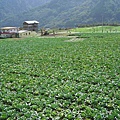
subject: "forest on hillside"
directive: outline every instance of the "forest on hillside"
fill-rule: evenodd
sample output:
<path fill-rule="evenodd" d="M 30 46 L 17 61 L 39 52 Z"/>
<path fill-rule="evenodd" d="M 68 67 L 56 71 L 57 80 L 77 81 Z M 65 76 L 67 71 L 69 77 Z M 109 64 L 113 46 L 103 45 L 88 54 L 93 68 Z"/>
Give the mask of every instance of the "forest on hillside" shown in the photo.
<path fill-rule="evenodd" d="M 24 20 L 36 20 L 40 22 L 40 27 L 73 27 L 77 25 L 84 24 L 102 24 L 100 23 L 109 24 L 116 24 L 120 23 L 120 2 L 117 0 L 64 0 L 47 0 L 43 2 L 38 1 L 40 0 L 35 0 L 35 2 L 32 1 L 30 5 L 29 6 L 27 2 L 30 0 L 27 0 L 23 5 L 21 4 L 16 4 L 16 2 L 9 3 L 5 2 L 4 3 L 4 7 L 0 8 L 2 10 L 0 13 L 2 13 L 1 18 L 1 23 L 3 26 L 7 25 L 16 26 L 20 26 Z M 16 12 L 17 9 L 16 9 L 12 6 L 16 6 L 16 8 L 21 8 L 20 11 L 22 12 Z M 11 9 L 8 13 L 8 9 L 13 8 L 15 9 Z M 5 20 L 3 16 L 7 16 Z M 5 6 L 9 6 L 10 7 L 5 7 Z M 21 0 L 19 1 L 23 1 L 25 0 Z M 2 11 L 4 11 L 4 15 L 3 13 Z M 18 0 L 13 0 L 16 1 Z M 22 9 L 25 8 L 27 9 Z"/>

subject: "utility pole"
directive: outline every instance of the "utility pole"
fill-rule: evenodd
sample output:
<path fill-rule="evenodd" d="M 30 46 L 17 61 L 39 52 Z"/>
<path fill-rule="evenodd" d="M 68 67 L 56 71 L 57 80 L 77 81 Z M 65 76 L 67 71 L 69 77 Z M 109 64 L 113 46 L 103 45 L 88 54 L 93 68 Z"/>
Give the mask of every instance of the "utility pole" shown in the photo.
<path fill-rule="evenodd" d="M 0 18 L 0 37 L 1 35 L 1 25 L 2 27 L 1 23 L 2 25 L 2 20 Z"/>
<path fill-rule="evenodd" d="M 103 32 L 103 14 L 102 16 L 102 34 Z"/>

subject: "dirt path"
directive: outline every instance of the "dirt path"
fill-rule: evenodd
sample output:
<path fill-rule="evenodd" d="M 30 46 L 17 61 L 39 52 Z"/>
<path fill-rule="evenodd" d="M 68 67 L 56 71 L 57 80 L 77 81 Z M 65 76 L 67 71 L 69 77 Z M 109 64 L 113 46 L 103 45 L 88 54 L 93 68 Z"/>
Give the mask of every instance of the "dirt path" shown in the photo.
<path fill-rule="evenodd" d="M 68 40 L 65 40 L 65 42 L 76 42 L 86 40 L 83 38 L 78 38 L 74 37 Z"/>

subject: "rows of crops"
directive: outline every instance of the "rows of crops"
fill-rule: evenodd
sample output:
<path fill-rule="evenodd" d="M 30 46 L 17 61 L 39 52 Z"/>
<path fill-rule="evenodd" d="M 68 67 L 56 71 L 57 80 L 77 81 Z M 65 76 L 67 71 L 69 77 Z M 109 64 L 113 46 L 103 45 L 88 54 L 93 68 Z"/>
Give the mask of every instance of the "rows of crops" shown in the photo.
<path fill-rule="evenodd" d="M 65 42 L 66 38 L 27 38 L 23 40 L 14 40 L 8 39 L 0 40 L 0 120 L 38 120 L 105 120 L 120 120 L 120 55 L 120 34 L 115 34 L 100 38 L 94 37 L 90 37 L 78 42 Z"/>

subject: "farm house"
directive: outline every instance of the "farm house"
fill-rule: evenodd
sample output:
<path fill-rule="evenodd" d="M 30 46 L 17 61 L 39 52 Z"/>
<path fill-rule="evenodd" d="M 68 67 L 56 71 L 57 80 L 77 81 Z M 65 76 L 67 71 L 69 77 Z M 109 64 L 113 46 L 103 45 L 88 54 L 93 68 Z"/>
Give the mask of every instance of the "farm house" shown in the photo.
<path fill-rule="evenodd" d="M 18 34 L 18 28 L 16 27 L 4 27 L 0 28 L 0 37 L 5 38 L 19 37 Z"/>
<path fill-rule="evenodd" d="M 28 37 L 33 36 L 37 34 L 35 31 L 22 30 L 18 31 L 20 39 L 22 37 Z"/>
<path fill-rule="evenodd" d="M 32 31 L 36 31 L 37 33 L 38 29 L 38 26 L 39 22 L 35 20 L 33 21 L 24 21 L 23 24 L 23 29 L 25 30 Z"/>

